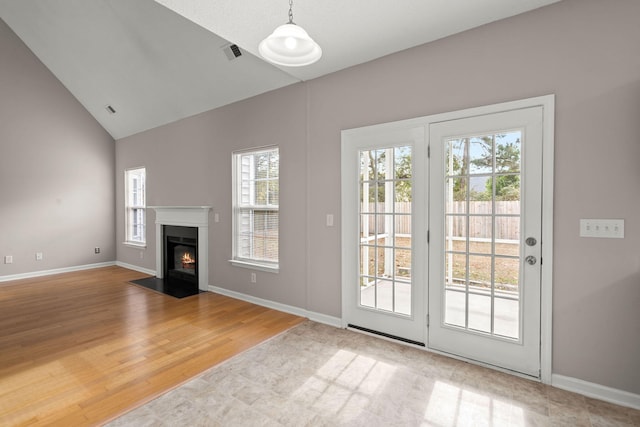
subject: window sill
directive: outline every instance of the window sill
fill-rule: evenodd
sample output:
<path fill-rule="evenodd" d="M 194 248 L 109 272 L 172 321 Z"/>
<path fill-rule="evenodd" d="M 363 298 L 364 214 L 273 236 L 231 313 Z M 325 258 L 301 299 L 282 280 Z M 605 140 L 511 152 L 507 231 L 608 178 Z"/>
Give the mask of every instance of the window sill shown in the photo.
<path fill-rule="evenodd" d="M 126 246 L 127 246 L 140 249 L 144 249 L 147 247 L 146 243 L 130 242 L 126 241 L 122 243 Z"/>
<path fill-rule="evenodd" d="M 233 266 L 261 271 L 275 273 L 279 273 L 279 265 L 273 265 L 263 264 L 256 262 L 245 261 L 235 260 L 228 260 Z"/>

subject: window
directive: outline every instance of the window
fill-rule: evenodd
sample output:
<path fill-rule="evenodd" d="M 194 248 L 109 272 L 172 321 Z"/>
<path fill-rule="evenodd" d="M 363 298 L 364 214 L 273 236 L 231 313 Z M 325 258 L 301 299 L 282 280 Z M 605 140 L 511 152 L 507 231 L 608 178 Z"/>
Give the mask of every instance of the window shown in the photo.
<path fill-rule="evenodd" d="M 145 245 L 146 241 L 145 213 L 146 207 L 145 184 L 146 171 L 145 168 L 136 168 L 134 169 L 129 169 L 125 171 L 125 217 L 126 243 L 136 245 Z"/>
<path fill-rule="evenodd" d="M 270 147 L 257 150 L 237 153 L 233 154 L 233 198 L 233 227 L 234 231 L 233 246 L 233 265 L 246 266 L 273 271 L 278 269 L 279 255 L 279 148 Z"/>

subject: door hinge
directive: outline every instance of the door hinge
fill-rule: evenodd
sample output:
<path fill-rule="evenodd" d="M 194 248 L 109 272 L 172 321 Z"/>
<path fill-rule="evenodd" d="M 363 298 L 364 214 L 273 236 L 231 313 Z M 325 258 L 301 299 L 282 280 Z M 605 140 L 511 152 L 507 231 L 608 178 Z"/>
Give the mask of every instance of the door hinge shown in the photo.
<path fill-rule="evenodd" d="M 428 230 L 427 233 L 427 243 L 431 242 L 430 241 L 430 230 Z"/>
<path fill-rule="evenodd" d="M 427 314 L 426 317 L 426 326 L 429 327 L 429 314 Z"/>
<path fill-rule="evenodd" d="M 430 145 L 428 145 L 427 148 L 427 157 L 430 158 Z"/>

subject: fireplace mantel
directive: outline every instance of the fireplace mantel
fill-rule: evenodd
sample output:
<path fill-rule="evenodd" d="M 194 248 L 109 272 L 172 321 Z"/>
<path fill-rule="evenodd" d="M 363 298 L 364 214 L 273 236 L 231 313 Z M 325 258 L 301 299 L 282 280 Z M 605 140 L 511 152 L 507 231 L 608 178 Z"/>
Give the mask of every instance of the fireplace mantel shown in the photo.
<path fill-rule="evenodd" d="M 163 278 L 164 273 L 163 256 L 163 225 L 168 225 L 192 227 L 198 227 L 198 286 L 200 290 L 207 291 L 209 286 L 208 267 L 208 240 L 209 242 L 208 234 L 209 212 L 212 208 L 211 206 L 147 206 L 156 211 L 156 278 Z"/>

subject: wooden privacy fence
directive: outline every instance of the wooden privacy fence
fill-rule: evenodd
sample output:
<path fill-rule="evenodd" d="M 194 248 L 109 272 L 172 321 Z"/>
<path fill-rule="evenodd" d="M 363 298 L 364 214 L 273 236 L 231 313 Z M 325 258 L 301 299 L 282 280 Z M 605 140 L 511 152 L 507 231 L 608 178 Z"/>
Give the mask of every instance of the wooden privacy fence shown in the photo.
<path fill-rule="evenodd" d="M 451 221 L 452 237 L 467 237 L 481 239 L 490 239 L 492 235 L 492 201 L 474 201 L 469 203 L 469 233 L 466 232 L 466 215 L 448 215 L 448 220 Z M 495 240 L 520 240 L 520 220 L 519 216 L 520 210 L 520 201 L 495 201 Z M 392 212 L 385 212 L 385 202 L 377 203 L 377 210 L 375 203 L 369 203 L 368 213 L 396 213 L 394 220 L 395 234 L 411 234 L 411 202 L 396 202 Z M 393 231 L 385 229 L 385 215 L 377 215 L 375 222 L 371 214 L 368 221 L 368 235 L 381 234 L 391 233 Z M 466 202 L 460 201 L 454 201 L 446 210 L 451 214 L 466 214 Z M 363 208 L 362 213 L 367 213 Z"/>

